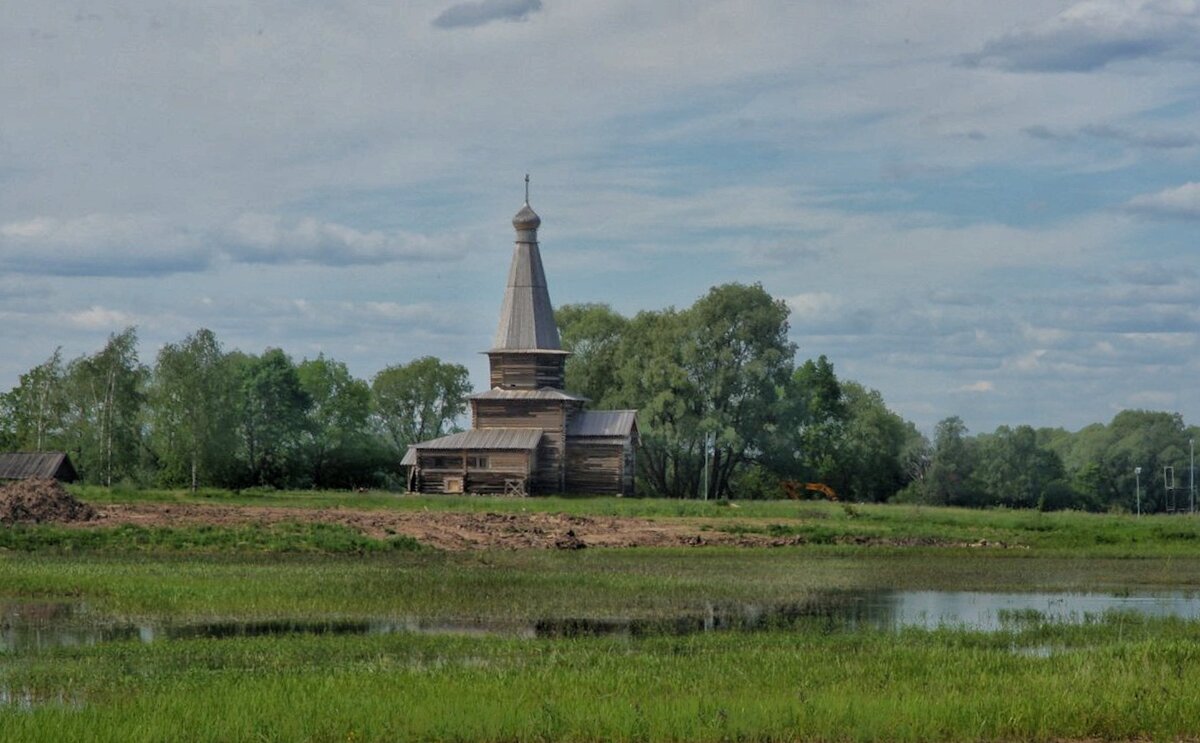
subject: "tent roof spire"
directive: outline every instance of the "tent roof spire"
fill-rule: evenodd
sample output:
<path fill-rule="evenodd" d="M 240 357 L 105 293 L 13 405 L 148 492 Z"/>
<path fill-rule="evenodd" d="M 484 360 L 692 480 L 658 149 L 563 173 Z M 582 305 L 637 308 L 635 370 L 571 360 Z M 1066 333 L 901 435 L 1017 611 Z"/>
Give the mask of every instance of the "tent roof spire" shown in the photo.
<path fill-rule="evenodd" d="M 492 351 L 562 351 L 558 329 L 555 322 L 537 239 L 537 230 L 541 223 L 540 218 L 528 204 L 529 175 L 525 174 L 526 201 L 513 219 L 516 236 L 512 260 L 495 339 Z"/>

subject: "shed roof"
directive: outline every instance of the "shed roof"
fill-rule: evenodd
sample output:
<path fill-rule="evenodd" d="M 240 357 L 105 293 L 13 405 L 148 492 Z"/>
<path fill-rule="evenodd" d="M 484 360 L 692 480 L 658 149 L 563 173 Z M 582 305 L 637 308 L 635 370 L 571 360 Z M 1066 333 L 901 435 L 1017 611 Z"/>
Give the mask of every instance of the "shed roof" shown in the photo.
<path fill-rule="evenodd" d="M 417 463 L 416 456 L 416 450 L 413 446 L 409 446 L 400 463 L 401 466 L 412 466 Z"/>
<path fill-rule="evenodd" d="M 636 410 L 617 410 L 615 411 L 584 411 L 572 417 L 567 430 L 567 435 L 574 437 L 629 437 L 636 425 Z"/>
<path fill-rule="evenodd" d="M 418 450 L 466 450 L 470 449 L 509 450 L 531 450 L 537 447 L 543 433 L 541 429 L 519 428 L 490 428 L 472 430 L 453 434 L 440 438 L 415 444 L 409 449 Z"/>
<path fill-rule="evenodd" d="M 586 402 L 587 398 L 553 388 L 544 388 L 536 390 L 494 388 L 483 392 L 470 395 L 469 399 L 492 400 L 564 400 Z"/>
<path fill-rule="evenodd" d="M 78 479 L 77 472 L 65 452 L 59 451 L 53 452 L 20 452 L 0 453 L 0 480 L 17 480 L 33 478 L 55 479 L 72 482 Z"/>

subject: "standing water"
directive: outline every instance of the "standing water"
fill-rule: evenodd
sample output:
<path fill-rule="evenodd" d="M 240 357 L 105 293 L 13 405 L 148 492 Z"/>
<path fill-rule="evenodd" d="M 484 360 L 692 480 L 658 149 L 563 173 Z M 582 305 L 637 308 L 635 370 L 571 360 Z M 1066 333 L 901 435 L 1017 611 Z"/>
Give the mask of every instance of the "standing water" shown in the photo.
<path fill-rule="evenodd" d="M 44 649 L 121 641 L 156 642 L 196 638 L 218 638 L 294 634 L 476 634 L 533 637 L 680 634 L 714 631 L 746 631 L 779 629 L 819 620 L 842 628 L 896 631 L 908 628 L 932 629 L 950 627 L 992 632 L 1024 622 L 1079 623 L 1114 611 L 1150 617 L 1174 617 L 1187 620 L 1200 619 L 1200 596 L 1181 592 L 1129 594 L 1093 593 L 1015 593 L 948 591 L 878 590 L 828 593 L 789 604 L 713 604 L 677 615 L 648 618 L 611 617 L 547 618 L 534 621 L 512 620 L 458 620 L 450 618 L 420 617 L 343 620 L 272 620 L 201 622 L 113 622 L 97 618 L 85 605 L 66 603 L 0 603 L 0 653 L 34 652 Z"/>

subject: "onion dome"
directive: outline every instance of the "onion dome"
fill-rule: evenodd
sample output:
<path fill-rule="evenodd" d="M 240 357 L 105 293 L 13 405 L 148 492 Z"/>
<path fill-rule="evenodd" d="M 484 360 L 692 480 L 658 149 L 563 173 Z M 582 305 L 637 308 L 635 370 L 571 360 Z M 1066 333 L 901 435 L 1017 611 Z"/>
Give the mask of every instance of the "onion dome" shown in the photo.
<path fill-rule="evenodd" d="M 540 217 L 534 211 L 527 201 L 514 217 L 512 221 L 514 228 L 519 231 L 537 230 L 541 223 Z"/>

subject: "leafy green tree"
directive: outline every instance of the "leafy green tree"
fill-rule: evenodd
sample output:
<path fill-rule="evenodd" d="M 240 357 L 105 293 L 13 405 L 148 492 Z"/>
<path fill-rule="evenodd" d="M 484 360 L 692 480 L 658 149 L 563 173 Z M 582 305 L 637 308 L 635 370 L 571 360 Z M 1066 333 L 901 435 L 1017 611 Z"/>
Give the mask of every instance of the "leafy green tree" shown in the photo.
<path fill-rule="evenodd" d="M 307 414 L 312 400 L 301 386 L 297 370 L 291 359 L 280 349 L 269 349 L 258 357 L 232 355 L 239 381 L 239 428 L 241 453 L 248 481 L 255 485 L 283 486 L 296 481 L 302 458 L 302 447 L 308 421 Z"/>
<path fill-rule="evenodd" d="M 1136 509 L 1137 479 L 1134 469 L 1141 466 L 1141 508 L 1143 512 L 1154 512 L 1166 509 L 1166 483 L 1164 479 L 1164 467 L 1171 466 L 1178 473 L 1186 471 L 1188 460 L 1187 432 L 1181 415 L 1175 413 L 1140 410 L 1124 410 L 1117 414 L 1108 426 L 1109 442 L 1103 461 L 1107 476 L 1107 502 L 1132 510 Z"/>
<path fill-rule="evenodd" d="M 1019 426 L 1014 429 L 1002 425 L 992 434 L 979 440 L 977 451 L 977 464 L 975 475 L 979 487 L 989 503 L 1017 508 L 1057 506 L 1065 485 L 1065 469 L 1058 454 L 1039 445 L 1036 432 L 1030 426 Z"/>
<path fill-rule="evenodd" d="M 844 494 L 849 482 L 850 463 L 842 450 L 846 440 L 846 428 L 849 422 L 850 414 L 842 384 L 836 376 L 833 364 L 823 355 L 816 360 L 808 360 L 794 371 L 788 394 L 798 401 L 793 435 L 798 448 L 797 462 L 801 465 L 796 475 L 804 480 L 821 482 Z"/>
<path fill-rule="evenodd" d="M 232 366 L 211 330 L 201 329 L 186 337 L 181 343 L 165 345 L 158 354 L 148 395 L 151 447 L 156 460 L 159 481 L 167 485 L 189 485 L 193 491 L 201 484 L 222 485 L 233 483 L 234 465 L 236 461 L 239 390 Z"/>
<path fill-rule="evenodd" d="M 620 366 L 620 350 L 622 338 L 628 329 L 629 321 L 605 304 L 578 304 L 563 306 L 556 311 L 555 316 L 564 349 L 573 352 L 566 365 L 566 388 L 589 398 L 594 406 L 600 408 L 608 407 L 610 398 L 616 391 L 618 384 L 617 373 Z"/>
<path fill-rule="evenodd" d="M 958 416 L 951 416 L 939 422 L 936 428 L 932 456 L 924 484 L 924 496 L 929 503 L 947 505 L 975 505 L 976 495 L 973 486 L 973 477 L 975 466 L 975 454 L 972 443 L 967 439 L 967 427 Z"/>
<path fill-rule="evenodd" d="M 906 486 L 910 478 L 905 459 L 913 450 L 923 446 L 924 439 L 915 426 L 889 409 L 878 391 L 867 389 L 855 382 L 846 382 L 841 385 L 844 392 L 847 421 L 842 433 L 841 459 L 846 463 L 843 491 L 848 499 L 859 501 L 886 501 Z"/>
<path fill-rule="evenodd" d="M 371 438 L 369 432 L 369 420 L 371 408 L 371 391 L 367 383 L 352 376 L 344 363 L 327 359 L 321 354 L 316 359 L 302 361 L 297 370 L 301 388 L 312 401 L 308 411 L 308 423 L 304 432 L 304 446 L 311 484 L 318 488 L 353 484 L 355 470 L 366 465 L 370 469 Z M 360 473 L 359 482 L 366 480 L 368 475 Z"/>
<path fill-rule="evenodd" d="M 605 397 L 606 404 L 639 408 L 641 439 L 638 464 L 645 490 L 668 497 L 728 497 L 731 483 L 740 470 L 765 460 L 779 429 L 783 391 L 793 371 L 794 346 L 787 339 L 787 307 L 756 285 L 729 284 L 713 288 L 686 311 L 642 312 L 626 324 L 619 347 L 618 391 Z"/>
<path fill-rule="evenodd" d="M 709 498 L 728 496 L 731 478 L 739 468 L 755 460 L 769 445 L 770 432 L 777 426 L 781 392 L 793 373 L 795 345 L 788 340 L 788 309 L 785 302 L 773 299 L 760 285 L 743 285 L 734 283 L 713 288 L 689 309 L 689 342 L 683 346 L 684 365 L 697 390 L 702 413 L 701 430 L 712 434 L 711 475 L 706 479 Z"/>
<path fill-rule="evenodd" d="M 66 391 L 66 375 L 60 347 L 46 361 L 20 376 L 18 385 L 4 396 L 3 413 L 5 420 L 5 448 L 38 451 L 67 448 L 65 433 L 67 408 Z"/>
<path fill-rule="evenodd" d="M 468 370 L 461 365 L 443 362 L 434 357 L 424 357 L 402 365 L 390 366 L 379 372 L 372 380 L 371 391 L 376 426 L 393 451 L 395 457 L 400 458 L 411 444 L 439 437 L 455 430 L 455 421 L 466 412 L 466 397 L 471 391 Z"/>
<path fill-rule="evenodd" d="M 66 438 L 74 443 L 76 467 L 85 480 L 111 486 L 113 482 L 137 476 L 142 444 L 142 417 L 148 369 L 138 361 L 136 330 L 132 327 L 111 336 L 104 348 L 96 354 L 75 359 L 67 367 L 65 384 L 67 408 Z"/>
<path fill-rule="evenodd" d="M 621 364 L 617 371 L 618 388 L 605 398 L 618 407 L 639 409 L 640 444 L 638 454 L 639 488 L 648 493 L 662 497 L 686 498 L 699 496 L 703 481 L 704 451 L 707 432 L 701 429 L 703 409 L 695 381 L 684 366 L 683 350 L 689 335 L 689 317 L 685 314 L 670 308 L 659 312 L 642 312 L 630 320 L 621 340 L 619 354 Z"/>

